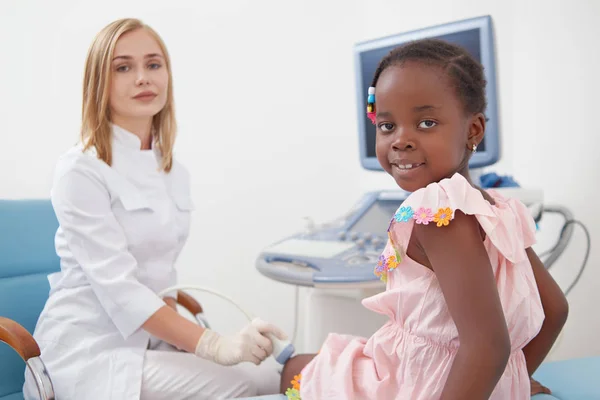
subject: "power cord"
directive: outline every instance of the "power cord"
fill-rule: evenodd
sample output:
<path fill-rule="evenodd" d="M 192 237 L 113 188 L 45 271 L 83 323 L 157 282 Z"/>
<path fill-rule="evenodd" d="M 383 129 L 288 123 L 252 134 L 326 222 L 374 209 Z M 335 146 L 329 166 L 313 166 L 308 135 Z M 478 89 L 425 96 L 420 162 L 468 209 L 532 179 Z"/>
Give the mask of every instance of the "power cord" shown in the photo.
<path fill-rule="evenodd" d="M 572 224 L 580 226 L 583 230 L 586 237 L 586 242 L 587 246 L 583 261 L 579 270 L 575 278 L 565 291 L 565 296 L 567 296 L 576 285 L 579 281 L 587 265 L 591 249 L 591 237 L 588 228 L 581 222 L 577 220 L 570 220 L 565 222 L 561 231 L 561 236 L 568 225 Z"/>
<path fill-rule="evenodd" d="M 565 217 L 565 222 L 564 220 L 563 226 L 559 235 L 559 238 L 555 244 L 549 249 L 544 251 L 539 254 L 538 255 L 539 258 L 543 258 L 548 256 L 555 251 L 559 244 L 560 240 L 564 233 L 564 229 L 567 224 L 567 220 L 565 215 L 562 216 Z M 562 213 L 556 212 L 554 213 L 558 213 L 562 215 Z M 545 211 L 548 212 L 550 211 Z"/>
<path fill-rule="evenodd" d="M 578 225 L 582 228 L 586 237 L 586 242 L 587 246 L 584 257 L 578 272 L 575 278 L 564 292 L 566 297 L 579 281 L 587 265 L 591 249 L 591 236 L 587 227 L 581 221 L 575 220 L 573 215 L 568 208 L 561 206 L 544 206 L 543 213 L 550 213 L 559 214 L 564 218 L 564 222 L 556 242 L 551 248 L 539 254 L 540 259 L 544 259 L 543 262 L 547 270 L 550 270 L 569 244 L 573 235 L 573 226 Z"/>
<path fill-rule="evenodd" d="M 161 291 L 158 295 L 162 298 L 168 293 L 179 290 L 194 290 L 209 293 L 219 297 L 227 301 L 238 309 L 250 321 L 254 320 L 255 318 L 254 314 L 248 311 L 228 296 L 213 289 L 196 285 L 175 285 Z M 272 355 L 279 364 L 284 365 L 287 360 L 295 353 L 295 349 L 291 341 L 287 340 L 280 340 L 270 333 L 266 333 L 265 336 L 270 339 L 273 346 L 273 351 Z"/>
<path fill-rule="evenodd" d="M 158 293 L 158 296 L 162 298 L 167 294 L 174 291 L 179 290 L 194 290 L 209 293 L 221 298 L 229 303 L 235 307 L 246 317 L 248 321 L 252 321 L 255 317 L 253 314 L 245 309 L 231 298 L 228 296 L 222 293 L 210 288 L 196 285 L 175 285 L 165 289 Z"/>
<path fill-rule="evenodd" d="M 579 225 L 583 230 L 586 237 L 587 246 L 583 261 L 579 270 L 575 278 L 567 288 L 564 293 L 566 298 L 576 285 L 580 279 L 587 265 L 591 248 L 591 237 L 586 226 L 581 221 L 570 219 L 572 220 L 566 220 L 562 227 L 557 244 L 549 250 L 540 254 L 548 255 L 555 251 L 559 246 L 560 242 L 564 242 L 563 237 L 567 228 L 571 225 Z M 564 331 L 561 331 L 550 351 L 548 356 L 552 355 L 562 342 Z M 553 257 L 552 264 L 557 258 L 559 257 Z M 564 251 L 564 246 L 560 252 Z M 569 234 L 569 241 L 570 239 L 570 232 Z"/>
<path fill-rule="evenodd" d="M 584 257 L 578 272 L 575 278 L 564 292 L 566 298 L 572 290 L 578 283 L 587 265 L 591 249 L 591 237 L 587 228 L 582 222 L 574 219 L 570 211 L 564 207 L 550 207 L 543 209 L 546 212 L 561 214 L 564 218 L 564 223 L 559 234 L 557 242 L 547 251 L 540 253 L 539 258 L 547 257 L 543 262 L 548 271 L 564 251 L 572 238 L 573 230 L 573 225 L 579 225 L 583 230 L 586 237 L 586 242 L 587 246 Z M 562 342 L 564 331 L 561 331 L 550 351 L 548 356 L 552 355 Z"/>

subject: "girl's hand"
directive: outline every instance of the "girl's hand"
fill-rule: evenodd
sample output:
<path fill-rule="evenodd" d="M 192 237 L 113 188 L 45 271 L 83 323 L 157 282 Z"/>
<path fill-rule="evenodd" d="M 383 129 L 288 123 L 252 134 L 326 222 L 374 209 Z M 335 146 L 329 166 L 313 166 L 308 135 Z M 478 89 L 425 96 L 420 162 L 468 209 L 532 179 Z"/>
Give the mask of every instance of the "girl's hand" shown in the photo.
<path fill-rule="evenodd" d="M 530 378 L 531 388 L 531 396 L 535 395 L 536 394 L 551 394 L 551 390 L 546 387 L 540 384 L 539 382 L 532 378 Z"/>

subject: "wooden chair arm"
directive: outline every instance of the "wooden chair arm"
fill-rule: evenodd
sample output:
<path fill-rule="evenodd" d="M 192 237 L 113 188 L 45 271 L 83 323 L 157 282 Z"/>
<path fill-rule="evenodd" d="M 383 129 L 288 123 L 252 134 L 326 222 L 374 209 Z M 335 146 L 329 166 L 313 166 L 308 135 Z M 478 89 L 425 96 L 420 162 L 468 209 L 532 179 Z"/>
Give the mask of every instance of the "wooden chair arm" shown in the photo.
<path fill-rule="evenodd" d="M 177 303 L 189 311 L 193 315 L 195 316 L 199 314 L 203 313 L 203 309 L 196 299 L 181 290 L 177 292 Z"/>
<path fill-rule="evenodd" d="M 32 358 L 41 356 L 40 350 L 38 345 L 33 337 L 26 329 L 16 322 L 7 318 L 0 317 L 0 341 L 7 344 L 17 352 L 24 361 L 27 361 Z"/>

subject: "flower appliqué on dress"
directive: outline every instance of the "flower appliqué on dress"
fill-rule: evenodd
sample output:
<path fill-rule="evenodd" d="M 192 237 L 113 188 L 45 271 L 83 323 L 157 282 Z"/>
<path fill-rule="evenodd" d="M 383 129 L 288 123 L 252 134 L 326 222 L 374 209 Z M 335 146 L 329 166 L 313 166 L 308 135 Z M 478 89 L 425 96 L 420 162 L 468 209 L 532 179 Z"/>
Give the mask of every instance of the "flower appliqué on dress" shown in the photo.
<path fill-rule="evenodd" d="M 379 258 L 377 265 L 374 272 L 376 276 L 380 278 L 383 282 L 387 282 L 388 276 L 388 272 L 392 271 L 397 268 L 399 262 L 396 255 L 391 255 L 386 257 L 383 253 Z"/>
<path fill-rule="evenodd" d="M 299 375 L 294 376 L 294 378 L 291 382 L 293 386 L 293 389 L 300 390 L 301 378 L 301 374 L 297 374 Z"/>
<path fill-rule="evenodd" d="M 433 220 L 437 225 L 437 227 L 448 226 L 449 222 L 453 219 L 453 212 L 451 208 L 447 207 L 445 208 L 440 208 L 436 214 L 434 215 Z"/>
<path fill-rule="evenodd" d="M 287 389 L 285 393 L 286 397 L 287 395 L 288 400 L 301 400 L 300 394 L 301 374 L 297 374 L 299 375 L 294 376 L 293 380 L 291 381 L 292 387 Z"/>
<path fill-rule="evenodd" d="M 414 218 L 417 224 L 419 224 L 428 225 L 434 218 L 432 210 L 429 208 L 420 207 L 414 214 Z"/>
<path fill-rule="evenodd" d="M 288 388 L 285 393 L 286 396 L 288 400 L 301 400 L 300 394 L 299 390 L 292 388 Z"/>
<path fill-rule="evenodd" d="M 407 222 L 414 217 L 414 212 L 410 206 L 405 206 L 407 207 L 400 207 L 394 216 L 395 221 L 400 222 Z"/>

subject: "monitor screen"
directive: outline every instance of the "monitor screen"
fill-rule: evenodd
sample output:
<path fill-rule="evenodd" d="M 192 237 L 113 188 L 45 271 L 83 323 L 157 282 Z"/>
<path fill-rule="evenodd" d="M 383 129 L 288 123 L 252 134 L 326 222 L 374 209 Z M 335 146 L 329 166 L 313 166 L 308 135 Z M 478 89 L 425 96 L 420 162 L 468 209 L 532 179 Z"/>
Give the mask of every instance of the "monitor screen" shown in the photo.
<path fill-rule="evenodd" d="M 370 170 L 383 170 L 376 159 L 375 148 L 375 127 L 367 117 L 366 112 L 366 102 L 368 94 L 368 90 L 380 60 L 393 49 L 406 42 L 426 38 L 434 38 L 444 40 L 459 45 L 464 48 L 478 61 L 483 65 L 487 82 L 486 91 L 488 105 L 485 113 L 487 121 L 484 139 L 470 161 L 470 168 L 477 168 L 491 165 L 497 162 L 499 158 L 499 126 L 498 122 L 493 35 L 490 16 L 486 16 L 405 33 L 357 44 L 355 48 L 355 60 L 356 76 L 360 155 L 361 163 L 364 168 Z"/>
<path fill-rule="evenodd" d="M 392 218 L 400 206 L 401 201 L 397 200 L 377 200 L 352 226 L 350 229 L 357 232 L 375 234 L 380 236 L 384 236 Z"/>

